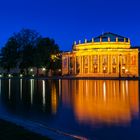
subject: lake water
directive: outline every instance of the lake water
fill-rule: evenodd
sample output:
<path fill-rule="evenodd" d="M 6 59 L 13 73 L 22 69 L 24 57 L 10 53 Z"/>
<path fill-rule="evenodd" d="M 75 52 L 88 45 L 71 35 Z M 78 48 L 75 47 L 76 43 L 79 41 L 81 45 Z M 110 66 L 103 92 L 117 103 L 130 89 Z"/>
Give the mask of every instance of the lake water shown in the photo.
<path fill-rule="evenodd" d="M 57 129 L 70 134 L 74 134 L 80 136 L 93 140 L 125 140 L 123 139 L 132 140 L 140 140 L 140 129 L 139 96 L 139 81 L 136 80 L 132 81 L 123 80 L 125 81 L 113 80 L 37 80 L 31 79 L 27 80 L 19 79 L 0 79 L 0 113 L 2 114 L 15 115 L 16 117 L 34 121 L 55 129 Z"/>

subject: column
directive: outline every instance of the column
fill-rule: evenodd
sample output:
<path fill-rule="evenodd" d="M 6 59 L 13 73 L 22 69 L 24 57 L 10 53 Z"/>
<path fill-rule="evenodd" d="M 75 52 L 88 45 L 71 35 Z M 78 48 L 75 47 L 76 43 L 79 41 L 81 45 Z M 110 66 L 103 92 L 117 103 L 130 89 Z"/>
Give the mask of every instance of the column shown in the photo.
<path fill-rule="evenodd" d="M 100 55 L 98 55 L 98 64 L 97 69 L 97 73 L 100 73 Z"/>
<path fill-rule="evenodd" d="M 110 67 L 109 65 L 110 57 L 109 59 L 110 55 L 107 55 L 107 61 L 108 59 L 107 66 L 107 71 L 108 75 L 110 71 Z"/>
<path fill-rule="evenodd" d="M 90 61 L 89 60 L 90 56 L 88 54 L 88 75 L 90 72 Z"/>
<path fill-rule="evenodd" d="M 91 69 L 90 67 L 90 72 L 93 73 L 93 55 L 91 55 L 90 58 L 90 63 Z"/>
<path fill-rule="evenodd" d="M 76 69 L 76 56 L 74 57 L 75 61 L 75 74 L 77 74 Z"/>
<path fill-rule="evenodd" d="M 81 66 L 82 62 L 81 64 L 82 60 L 81 62 L 81 56 L 79 56 L 79 60 L 80 66 L 80 73 L 81 75 L 82 66 L 81 68 L 82 64 Z"/>
<path fill-rule="evenodd" d="M 81 71 L 83 75 L 83 56 L 81 56 Z"/>
<path fill-rule="evenodd" d="M 69 68 L 70 64 L 70 57 L 68 55 L 67 59 L 68 63 L 67 67 L 68 69 L 68 74 L 70 74 L 70 66 Z"/>
<path fill-rule="evenodd" d="M 100 55 L 100 73 L 103 73 L 103 64 L 102 59 L 102 55 Z"/>

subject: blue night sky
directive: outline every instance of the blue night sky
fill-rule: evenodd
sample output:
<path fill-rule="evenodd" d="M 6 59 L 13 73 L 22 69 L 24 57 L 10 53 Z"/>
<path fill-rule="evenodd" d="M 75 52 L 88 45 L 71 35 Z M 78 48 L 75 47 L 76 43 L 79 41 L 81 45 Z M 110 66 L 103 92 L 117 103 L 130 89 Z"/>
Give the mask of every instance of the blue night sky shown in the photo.
<path fill-rule="evenodd" d="M 18 32 L 23 28 L 28 28 L 33 29 L 40 33 L 42 36 L 46 37 L 54 38 L 56 42 L 60 47 L 60 49 L 65 51 L 70 50 L 74 41 L 82 40 L 83 42 L 85 38 L 90 39 L 101 34 L 105 32 L 112 32 L 130 38 L 132 45 L 140 45 L 140 0 L 116 0 L 118 1 L 112 0 L 1 0 L 0 5 L 0 46 L 2 47 L 7 40 L 14 32 Z"/>

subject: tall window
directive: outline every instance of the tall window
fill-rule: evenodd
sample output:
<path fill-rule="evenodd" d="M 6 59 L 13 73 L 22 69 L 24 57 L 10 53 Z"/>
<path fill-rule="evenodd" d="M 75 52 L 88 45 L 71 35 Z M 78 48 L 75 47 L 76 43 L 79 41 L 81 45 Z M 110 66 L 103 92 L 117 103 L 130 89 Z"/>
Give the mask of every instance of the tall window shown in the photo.
<path fill-rule="evenodd" d="M 95 55 L 93 57 L 93 64 L 97 64 L 98 62 L 98 57 L 99 56 Z"/>
<path fill-rule="evenodd" d="M 86 55 L 84 58 L 84 62 L 85 66 L 88 66 L 88 57 Z"/>
<path fill-rule="evenodd" d="M 116 63 L 116 57 L 114 55 L 112 58 L 112 64 L 115 65 Z"/>
<path fill-rule="evenodd" d="M 80 72 L 80 68 L 79 57 L 76 57 L 76 73 L 79 73 Z"/>
<path fill-rule="evenodd" d="M 125 65 L 126 63 L 126 56 L 122 56 L 122 64 Z"/>
<path fill-rule="evenodd" d="M 108 60 L 107 61 L 107 56 L 105 56 L 107 55 L 103 56 L 103 64 L 106 65 Z"/>
<path fill-rule="evenodd" d="M 134 65 L 136 64 L 136 56 L 134 54 L 131 58 L 131 64 Z"/>
<path fill-rule="evenodd" d="M 62 62 L 63 68 L 65 68 L 67 67 L 67 57 L 63 57 L 63 64 Z"/>
<path fill-rule="evenodd" d="M 70 59 L 70 68 L 73 68 L 73 61 L 71 56 Z"/>

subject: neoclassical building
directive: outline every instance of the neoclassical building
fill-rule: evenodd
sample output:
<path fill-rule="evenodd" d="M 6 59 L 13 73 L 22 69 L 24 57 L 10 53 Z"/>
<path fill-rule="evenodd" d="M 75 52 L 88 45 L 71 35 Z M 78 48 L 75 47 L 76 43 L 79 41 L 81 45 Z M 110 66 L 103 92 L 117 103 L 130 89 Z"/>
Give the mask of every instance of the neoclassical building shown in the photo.
<path fill-rule="evenodd" d="M 139 56 L 139 52 L 138 48 L 135 48 L 131 47 L 131 44 L 129 39 L 125 37 L 116 34 L 110 33 L 105 33 L 95 38 L 94 38 L 90 41 L 85 40 L 84 44 L 83 42 L 82 44 L 80 40 L 77 44 L 76 41 L 74 44 L 71 52 L 66 52 L 62 53 L 62 75 L 69 75 L 85 77 L 138 77 L 139 75 L 139 66 L 138 62 Z"/>

